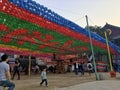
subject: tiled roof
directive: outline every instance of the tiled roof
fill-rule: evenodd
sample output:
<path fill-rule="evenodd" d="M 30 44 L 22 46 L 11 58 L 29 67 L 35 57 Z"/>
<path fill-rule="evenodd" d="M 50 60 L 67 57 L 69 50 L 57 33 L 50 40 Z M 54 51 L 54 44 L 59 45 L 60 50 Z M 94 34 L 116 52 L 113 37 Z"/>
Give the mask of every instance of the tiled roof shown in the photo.
<path fill-rule="evenodd" d="M 111 35 L 110 36 L 114 39 L 120 38 L 120 27 L 108 24 L 107 22 L 104 27 L 103 25 L 103 29 L 108 30 L 112 31 L 111 32 Z"/>

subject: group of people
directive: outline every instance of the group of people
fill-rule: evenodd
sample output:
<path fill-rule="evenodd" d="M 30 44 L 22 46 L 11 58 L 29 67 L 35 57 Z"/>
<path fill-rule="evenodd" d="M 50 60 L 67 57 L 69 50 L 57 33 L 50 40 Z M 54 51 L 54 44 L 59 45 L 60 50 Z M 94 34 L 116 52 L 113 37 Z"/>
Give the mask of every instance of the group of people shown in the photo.
<path fill-rule="evenodd" d="M 10 67 L 8 63 L 8 55 L 5 54 L 1 56 L 0 69 L 0 86 L 4 87 L 8 87 L 8 90 L 14 90 L 15 86 L 15 83 L 11 80 L 13 80 L 16 73 L 18 74 L 18 81 L 20 79 L 19 64 L 18 60 L 15 61 L 14 71 L 12 77 L 10 71 Z M 40 84 L 41 86 L 45 81 L 45 85 L 48 86 L 47 78 L 46 73 L 46 69 L 44 68 L 41 73 L 41 76 L 42 80 Z"/>
<path fill-rule="evenodd" d="M 85 70 L 85 66 L 84 62 L 81 62 L 80 64 L 76 61 L 74 64 L 74 71 L 77 76 L 79 71 L 80 71 L 81 75 L 84 75 Z M 89 74 L 90 76 L 93 71 L 93 66 L 91 62 L 89 60 L 86 66 L 87 70 Z"/>
<path fill-rule="evenodd" d="M 1 56 L 0 69 L 0 86 L 7 87 L 8 87 L 8 90 L 14 90 L 15 86 L 15 82 L 14 84 L 11 80 L 13 80 L 16 73 L 18 74 L 18 80 L 20 80 L 20 69 L 19 71 L 20 64 L 18 60 L 15 61 L 14 70 L 12 77 L 10 73 L 10 68 L 8 62 L 7 64 L 8 60 L 8 55 L 4 54 L 5 55 Z M 79 70 L 81 73 L 81 75 L 84 75 L 85 70 L 85 66 L 84 62 L 81 62 L 80 64 L 76 61 L 74 65 L 74 70 L 76 75 L 78 75 Z M 41 77 L 42 81 L 40 83 L 41 86 L 45 81 L 45 85 L 48 86 L 48 84 L 46 72 L 46 68 L 43 68 L 42 72 L 41 73 Z M 87 69 L 90 75 L 93 71 L 93 66 L 91 62 L 88 62 L 87 65 Z"/>

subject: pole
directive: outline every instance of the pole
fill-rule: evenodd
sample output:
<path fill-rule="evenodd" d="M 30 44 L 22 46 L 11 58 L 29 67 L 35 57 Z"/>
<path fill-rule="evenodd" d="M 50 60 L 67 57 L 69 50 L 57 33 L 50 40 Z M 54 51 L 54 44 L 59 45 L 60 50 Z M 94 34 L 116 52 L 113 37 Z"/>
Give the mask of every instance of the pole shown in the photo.
<path fill-rule="evenodd" d="M 95 72 L 96 80 L 98 80 L 98 73 L 97 72 L 95 59 L 94 54 L 92 42 L 91 35 L 88 22 L 88 18 L 86 14 L 86 19 L 88 32 L 89 33 L 90 45 L 92 53 L 93 60 L 94 68 Z"/>
<path fill-rule="evenodd" d="M 29 62 L 28 73 L 29 77 L 31 74 L 31 54 L 29 57 Z"/>
<path fill-rule="evenodd" d="M 104 34 L 105 34 L 107 49 L 108 51 L 108 56 L 110 64 L 110 71 L 113 71 L 111 58 L 109 46 L 108 41 L 107 35 L 105 30 Z"/>

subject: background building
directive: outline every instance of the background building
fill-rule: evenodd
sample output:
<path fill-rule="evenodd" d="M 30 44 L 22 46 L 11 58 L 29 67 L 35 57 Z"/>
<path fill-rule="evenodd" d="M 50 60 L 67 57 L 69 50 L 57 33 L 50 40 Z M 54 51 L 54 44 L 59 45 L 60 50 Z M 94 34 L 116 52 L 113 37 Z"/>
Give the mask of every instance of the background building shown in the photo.
<path fill-rule="evenodd" d="M 102 29 L 106 30 L 109 34 L 108 36 L 110 41 L 111 41 L 120 47 L 120 27 L 108 24 L 107 22 L 103 27 Z"/>

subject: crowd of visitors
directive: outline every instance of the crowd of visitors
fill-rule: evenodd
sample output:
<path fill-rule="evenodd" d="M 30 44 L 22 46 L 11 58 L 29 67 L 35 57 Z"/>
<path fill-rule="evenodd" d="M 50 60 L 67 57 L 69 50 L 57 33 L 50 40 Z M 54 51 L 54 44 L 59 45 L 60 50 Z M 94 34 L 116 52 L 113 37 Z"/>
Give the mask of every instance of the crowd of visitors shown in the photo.
<path fill-rule="evenodd" d="M 90 76 L 92 72 L 93 74 L 94 70 L 93 65 L 89 60 L 87 64 L 86 64 L 82 61 L 80 64 L 76 61 L 74 64 L 74 71 L 77 76 L 79 71 L 81 74 L 81 76 L 83 76 L 85 71 L 87 71 L 89 74 Z M 86 66 L 85 67 L 85 65 L 86 65 Z"/>

